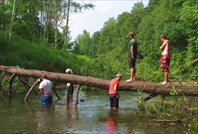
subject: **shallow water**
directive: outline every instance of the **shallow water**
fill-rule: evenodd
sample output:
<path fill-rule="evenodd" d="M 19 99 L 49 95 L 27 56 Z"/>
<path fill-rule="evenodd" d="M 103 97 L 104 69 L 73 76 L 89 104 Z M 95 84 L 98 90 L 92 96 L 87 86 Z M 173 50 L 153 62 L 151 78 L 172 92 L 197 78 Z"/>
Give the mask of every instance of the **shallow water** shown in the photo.
<path fill-rule="evenodd" d="M 75 94 L 72 102 L 66 103 L 66 91 L 62 90 L 59 90 L 58 93 L 61 98 L 60 100 L 57 100 L 56 96 L 53 96 L 53 105 L 41 105 L 40 101 L 40 97 L 35 97 L 33 93 L 31 95 L 27 103 L 22 102 L 25 95 L 16 95 L 11 98 L 5 98 L 0 100 L 0 133 L 4 134 L 10 133 L 14 133 L 25 134 L 34 133 L 67 134 L 67 133 L 72 134 L 161 134 L 178 134 L 176 133 L 182 134 L 183 133 L 181 129 L 172 127 L 164 129 L 157 124 L 149 124 L 147 119 L 143 119 L 136 116 L 135 112 L 136 104 L 136 94 L 132 92 L 120 92 L 120 108 L 117 110 L 109 110 L 109 100 L 107 95 L 107 91 L 96 90 L 80 91 L 79 98 L 79 102 L 78 106 L 75 106 Z"/>

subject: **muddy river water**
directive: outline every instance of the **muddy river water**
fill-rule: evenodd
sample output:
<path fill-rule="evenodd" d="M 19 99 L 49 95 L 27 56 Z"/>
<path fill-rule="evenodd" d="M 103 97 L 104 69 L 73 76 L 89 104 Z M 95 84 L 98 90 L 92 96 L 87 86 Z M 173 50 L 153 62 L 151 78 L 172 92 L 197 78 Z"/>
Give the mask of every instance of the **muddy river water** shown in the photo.
<path fill-rule="evenodd" d="M 106 91 L 102 90 L 94 90 L 80 91 L 79 96 L 79 104 L 75 107 L 75 95 L 72 102 L 68 103 L 66 101 L 66 90 L 59 90 L 58 93 L 61 98 L 59 101 L 56 96 L 53 96 L 53 105 L 41 105 L 39 96 L 34 96 L 34 93 L 32 93 L 28 101 L 28 103 L 24 103 L 23 99 L 26 94 L 15 95 L 9 99 L 10 98 L 6 98 L 0 99 L 0 134 L 12 134 L 16 133 L 21 134 L 37 133 L 42 134 L 46 133 L 51 134 L 178 134 L 184 133 L 178 128 L 171 127 L 167 128 L 163 128 L 156 124 L 150 124 L 147 119 L 138 117 L 135 112 L 137 97 L 136 93 L 130 92 L 120 92 L 120 108 L 117 110 L 110 110 L 109 105 L 109 99 Z"/>

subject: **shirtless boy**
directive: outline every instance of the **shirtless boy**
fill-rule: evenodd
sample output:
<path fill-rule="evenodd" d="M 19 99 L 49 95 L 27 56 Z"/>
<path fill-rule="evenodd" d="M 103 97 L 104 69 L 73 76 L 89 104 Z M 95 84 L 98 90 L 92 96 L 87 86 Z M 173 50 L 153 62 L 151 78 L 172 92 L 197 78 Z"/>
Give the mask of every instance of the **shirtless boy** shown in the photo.
<path fill-rule="evenodd" d="M 161 62 L 161 71 L 165 73 L 164 74 L 165 79 L 162 83 L 161 81 L 161 85 L 166 85 L 168 82 L 169 68 L 170 58 L 169 54 L 170 50 L 170 46 L 169 39 L 168 41 L 165 34 L 162 34 L 160 37 L 160 38 L 163 43 L 160 47 L 161 51 L 162 49 Z"/>

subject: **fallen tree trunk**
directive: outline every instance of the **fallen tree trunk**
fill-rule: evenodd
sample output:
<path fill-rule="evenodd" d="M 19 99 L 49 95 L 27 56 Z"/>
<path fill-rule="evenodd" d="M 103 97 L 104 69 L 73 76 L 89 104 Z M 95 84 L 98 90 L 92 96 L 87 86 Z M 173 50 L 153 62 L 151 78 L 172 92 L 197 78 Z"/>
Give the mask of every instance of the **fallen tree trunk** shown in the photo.
<path fill-rule="evenodd" d="M 110 80 L 106 80 L 98 78 L 91 77 L 85 76 L 76 75 L 61 73 L 59 73 L 44 71 L 35 70 L 18 68 L 11 66 L 1 66 L 0 64 L 0 71 L 5 71 L 5 73 L 14 74 L 15 74 L 26 77 L 32 77 L 39 78 L 42 73 L 45 73 L 48 79 L 63 82 L 69 82 L 74 84 L 83 85 L 90 87 L 96 87 L 102 89 L 108 89 Z M 177 95 L 194 96 L 198 96 L 198 84 L 170 84 L 166 86 L 161 86 L 160 83 L 148 82 L 135 81 L 130 83 L 124 82 L 126 81 L 121 81 L 118 88 L 119 90 L 134 91 L 140 91 L 148 93 L 152 93 L 159 94 L 167 96 L 170 95 L 170 92 L 172 88 L 180 89 Z"/>

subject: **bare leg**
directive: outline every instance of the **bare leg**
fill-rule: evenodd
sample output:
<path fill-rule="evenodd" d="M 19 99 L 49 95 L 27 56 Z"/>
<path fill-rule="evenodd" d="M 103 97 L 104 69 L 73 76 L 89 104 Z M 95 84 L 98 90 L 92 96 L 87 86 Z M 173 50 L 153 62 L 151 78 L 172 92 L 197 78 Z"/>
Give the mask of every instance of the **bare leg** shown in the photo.
<path fill-rule="evenodd" d="M 165 72 L 165 82 L 168 83 L 168 74 L 169 76 L 168 72 Z"/>
<path fill-rule="evenodd" d="M 136 70 L 134 66 L 133 71 L 133 78 L 132 76 L 133 80 L 132 78 L 133 82 L 135 80 L 135 76 Z"/>
<path fill-rule="evenodd" d="M 168 72 L 164 72 L 165 81 L 160 84 L 162 85 L 166 85 L 168 82 Z"/>
<path fill-rule="evenodd" d="M 135 67 L 131 67 L 133 68 L 130 68 L 131 76 L 131 78 L 125 81 L 130 82 L 131 82 L 135 80 L 135 70 L 136 72 Z"/>

